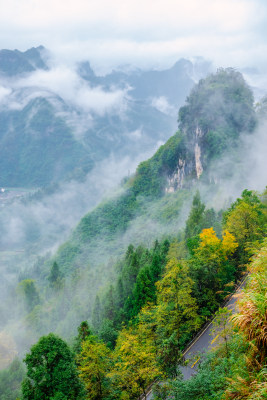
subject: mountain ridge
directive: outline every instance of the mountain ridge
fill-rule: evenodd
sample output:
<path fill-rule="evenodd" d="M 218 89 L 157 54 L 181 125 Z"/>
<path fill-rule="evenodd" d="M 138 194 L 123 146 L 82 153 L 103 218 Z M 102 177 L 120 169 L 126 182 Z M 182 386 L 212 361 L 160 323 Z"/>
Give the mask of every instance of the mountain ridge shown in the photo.
<path fill-rule="evenodd" d="M 51 57 L 43 45 L 23 52 L 7 50 L 0 50 L 0 90 L 0 117 L 1 123 L 0 146 L 5 148 L 0 170 L 0 185 L 6 187 L 42 187 L 70 179 L 84 179 L 91 168 L 114 153 L 121 159 L 125 154 L 134 157 L 141 152 L 145 153 L 168 139 L 176 124 L 176 110 L 194 83 L 192 77 L 194 66 L 189 60 L 180 60 L 171 68 L 161 71 L 142 71 L 127 73 L 116 71 L 102 77 L 96 75 L 88 62 L 77 64 L 73 70 L 66 67 L 56 66 L 46 60 Z M 53 138 L 45 134 L 47 126 L 58 137 L 57 142 L 64 146 L 64 132 L 57 127 L 59 123 L 69 135 L 74 147 L 80 147 L 81 159 L 87 156 L 87 160 L 79 162 L 76 156 L 69 153 L 70 163 L 63 154 L 61 166 L 59 160 L 51 159 L 49 166 L 51 173 L 44 179 L 46 165 L 41 163 L 42 156 L 31 142 L 33 135 L 28 135 L 29 131 L 40 136 L 40 129 L 44 131 L 43 138 L 46 148 L 53 148 Z M 8 160 L 13 151 L 13 138 L 19 143 L 22 137 L 29 140 L 22 144 L 21 155 L 31 147 L 32 151 L 28 153 L 29 163 L 36 167 L 27 169 L 22 161 L 14 164 Z M 27 108 L 36 98 L 42 98 L 49 103 L 50 112 L 48 118 L 43 117 L 47 111 L 47 106 L 39 100 L 28 114 Z M 40 116 L 37 129 L 32 123 L 32 113 Z M 209 64 L 198 61 L 203 70 L 210 68 Z M 66 76 L 66 82 L 60 83 L 61 69 Z M 58 153 L 64 153 L 64 149 L 58 145 Z M 50 84 L 50 80 L 55 80 L 55 85 Z"/>

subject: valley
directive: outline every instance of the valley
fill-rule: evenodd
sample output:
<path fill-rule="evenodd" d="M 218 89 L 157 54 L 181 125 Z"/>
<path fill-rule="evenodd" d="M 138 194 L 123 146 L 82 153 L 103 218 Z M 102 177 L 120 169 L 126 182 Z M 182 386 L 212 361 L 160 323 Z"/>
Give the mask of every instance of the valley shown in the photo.
<path fill-rule="evenodd" d="M 58 71 L 50 68 L 44 48 L 36 48 L 26 52 L 0 52 L 2 79 L 6 79 L 6 91 L 0 106 L 0 145 L 4 149 L 0 164 L 1 191 L 0 196 L 1 272 L 0 338 L 3 370 L 0 374 L 0 387 L 14 385 L 19 396 L 21 380 L 23 398 L 41 398 L 44 390 L 53 399 L 135 399 L 145 395 L 149 384 L 156 379 L 167 379 L 167 386 L 155 387 L 155 398 L 161 399 L 183 393 L 185 399 L 197 376 L 185 383 L 178 377 L 182 351 L 199 330 L 214 314 L 221 325 L 224 315 L 220 305 L 234 290 L 235 285 L 251 267 L 253 279 L 257 281 L 250 259 L 260 257 L 266 246 L 266 112 L 263 101 L 255 106 L 253 93 L 241 73 L 231 68 L 221 68 L 193 84 L 192 69 L 199 67 L 183 59 L 166 71 L 115 71 L 103 77 L 97 76 L 87 62 L 79 65 L 76 72 L 63 70 L 67 77 L 75 83 L 67 88 L 78 97 L 72 101 L 70 93 L 61 87 Z M 231 376 L 235 373 L 235 341 L 242 341 L 242 355 L 246 354 L 247 339 L 230 332 Z M 224 366 L 230 356 L 221 346 L 217 355 L 206 355 L 215 366 L 217 356 Z M 221 374 L 220 393 L 231 390 L 225 369 Z M 41 370 L 51 362 L 53 378 L 43 380 Z M 58 381 L 58 365 L 52 361 L 55 354 L 65 377 Z M 203 359 L 199 374 L 205 374 L 208 362 Z M 52 91 L 51 83 L 44 89 L 55 73 L 56 83 Z M 207 396 L 214 394 L 210 381 L 207 385 Z M 11 61 L 20 63 L 17 68 L 5 67 Z M 178 112 L 178 126 L 175 120 L 175 108 Z M 20 364 L 23 357 L 28 371 Z M 91 94 L 97 102 L 91 103 Z M 209 379 L 216 379 L 209 372 Z"/>

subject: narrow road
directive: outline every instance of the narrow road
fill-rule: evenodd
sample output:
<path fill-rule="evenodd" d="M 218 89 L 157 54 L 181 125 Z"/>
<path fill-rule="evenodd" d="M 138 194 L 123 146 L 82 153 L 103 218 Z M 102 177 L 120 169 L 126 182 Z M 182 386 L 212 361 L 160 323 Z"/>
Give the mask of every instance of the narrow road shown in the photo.
<path fill-rule="evenodd" d="M 212 330 L 214 329 L 213 322 L 212 320 L 211 322 L 201 334 L 196 339 L 183 354 L 185 360 L 191 360 L 188 365 L 180 368 L 184 378 L 186 380 L 190 378 L 196 372 L 200 358 L 200 353 L 203 353 L 212 348 L 216 346 L 218 342 L 219 335 L 215 336 L 215 338 L 212 334 Z M 225 305 L 229 310 L 235 311 L 235 307 L 237 299 L 237 291 L 229 300 Z M 241 287 L 239 287 L 238 291 L 241 291 Z"/>
<path fill-rule="evenodd" d="M 179 367 L 182 373 L 185 380 L 189 379 L 197 370 L 199 360 L 200 360 L 199 354 L 204 352 L 213 347 L 216 346 L 219 335 L 212 337 L 213 321 L 211 321 L 209 325 L 204 329 L 188 347 L 183 354 L 185 360 L 190 360 L 188 366 Z M 237 297 L 244 287 L 246 282 L 246 277 L 241 283 L 237 289 L 224 306 L 231 310 L 235 313 L 236 307 Z M 147 395 L 147 400 L 153 399 L 152 388 Z"/>

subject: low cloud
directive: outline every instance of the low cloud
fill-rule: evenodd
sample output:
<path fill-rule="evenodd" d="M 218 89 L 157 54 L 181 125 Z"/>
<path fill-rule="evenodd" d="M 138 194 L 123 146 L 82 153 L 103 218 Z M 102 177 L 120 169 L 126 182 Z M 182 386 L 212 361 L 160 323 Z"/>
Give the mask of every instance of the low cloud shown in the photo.
<path fill-rule="evenodd" d="M 59 189 L 52 195 L 45 196 L 39 201 L 35 201 L 25 204 L 18 201 L 11 205 L 4 207 L 1 214 L 0 221 L 2 232 L 0 244 L 2 248 L 10 247 L 16 250 L 26 248 L 32 245 L 39 254 L 51 250 L 56 250 L 59 244 L 65 240 L 83 215 L 97 205 L 100 200 L 104 197 L 109 196 L 125 175 L 133 173 L 140 162 L 151 156 L 162 143 L 158 141 L 157 145 L 148 152 L 141 153 L 134 157 L 126 156 L 120 159 L 114 155 L 97 164 L 93 170 L 89 173 L 85 182 L 72 181 L 61 185 Z M 28 242 L 29 230 L 35 229 L 37 243 Z M 31 237 L 30 241 L 35 240 Z"/>
<path fill-rule="evenodd" d="M 102 116 L 107 113 L 118 114 L 122 114 L 125 110 L 127 106 L 127 97 L 128 89 L 114 89 L 106 92 L 102 87 L 92 87 L 77 75 L 75 71 L 65 66 L 58 66 L 48 71 L 39 70 L 26 77 L 17 79 L 9 83 L 11 87 L 7 88 L 3 92 L 2 96 L 6 96 L 12 94 L 10 98 L 10 107 L 17 109 L 20 107 L 23 108 L 28 101 L 35 97 L 44 97 L 49 98 L 52 94 L 61 97 L 67 105 L 77 108 L 84 112 L 92 112 Z M 28 94 L 22 98 L 18 95 L 23 90 Z M 0 99 L 2 93 L 0 89 Z"/>
<path fill-rule="evenodd" d="M 143 134 L 143 129 L 141 126 L 140 128 L 135 130 L 128 133 L 127 136 L 131 138 L 132 140 L 136 140 L 137 141 L 141 139 Z"/>
<path fill-rule="evenodd" d="M 177 114 L 177 108 L 170 104 L 165 96 L 161 96 L 159 97 L 153 98 L 151 102 L 151 105 L 161 112 L 165 114 L 173 116 Z"/>
<path fill-rule="evenodd" d="M 5 102 L 7 98 L 10 94 L 11 93 L 11 89 L 9 88 L 3 87 L 5 86 L 0 86 L 0 104 L 6 103 Z"/>
<path fill-rule="evenodd" d="M 165 68 L 181 57 L 187 58 L 199 55 L 212 60 L 218 66 L 232 66 L 238 68 L 259 64 L 266 67 L 266 23 L 267 7 L 265 2 L 261 0 L 210 0 L 190 0 L 186 2 L 179 0 L 163 0 L 153 1 L 129 0 L 123 3 L 119 0 L 111 2 L 104 0 L 87 0 L 66 1 L 63 8 L 61 0 L 40 0 L 37 8 L 32 0 L 21 1 L 11 0 L 1 10 L 0 17 L 1 31 L 0 48 L 18 48 L 22 50 L 42 44 L 56 53 L 60 60 L 68 64 L 81 60 L 91 60 L 96 68 L 106 71 L 122 63 L 131 63 L 143 68 L 159 67 Z"/>

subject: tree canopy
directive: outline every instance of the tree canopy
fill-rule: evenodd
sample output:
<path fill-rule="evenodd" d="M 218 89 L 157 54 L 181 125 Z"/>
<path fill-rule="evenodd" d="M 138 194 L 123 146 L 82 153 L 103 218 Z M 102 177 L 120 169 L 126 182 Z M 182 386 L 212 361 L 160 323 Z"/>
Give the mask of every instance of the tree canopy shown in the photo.
<path fill-rule="evenodd" d="M 83 399 L 84 391 L 83 386 L 78 376 L 73 356 L 67 344 L 59 337 L 51 333 L 49 335 L 41 337 L 37 343 L 32 346 L 30 353 L 26 355 L 25 360 L 27 368 L 27 377 L 22 384 L 22 400 L 74 400 Z"/>

